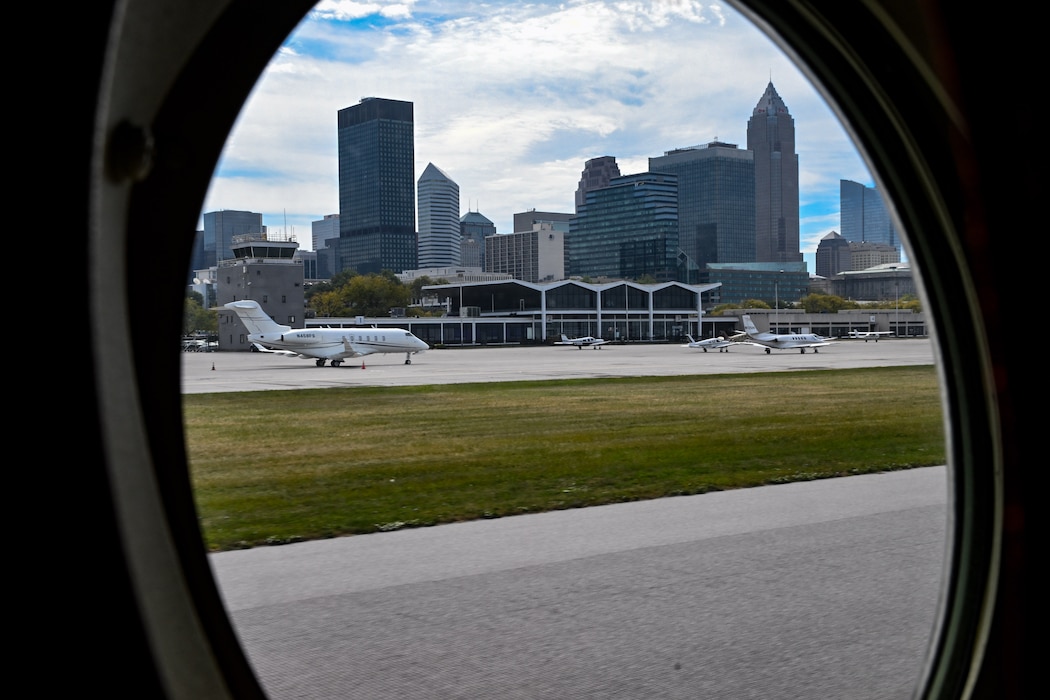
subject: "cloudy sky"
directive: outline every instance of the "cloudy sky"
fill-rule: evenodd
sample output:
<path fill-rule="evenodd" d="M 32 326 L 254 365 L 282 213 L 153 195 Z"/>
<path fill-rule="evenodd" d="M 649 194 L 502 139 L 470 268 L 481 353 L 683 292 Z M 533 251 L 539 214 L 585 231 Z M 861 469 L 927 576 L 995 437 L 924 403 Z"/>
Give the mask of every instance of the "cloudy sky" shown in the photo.
<path fill-rule="evenodd" d="M 580 0 L 476 3 L 456 0 L 408 0 L 399 3 L 322 0 L 289 37 L 266 69 L 232 131 L 204 204 L 203 212 L 226 209 L 258 211 L 271 232 L 295 237 L 303 249 L 312 249 L 311 222 L 338 212 L 337 112 L 369 96 L 414 102 L 416 177 L 432 162 L 460 186 L 461 212 L 478 211 L 494 222 L 499 233 L 512 233 L 513 214 L 528 210 L 573 212 L 574 194 L 586 159 L 614 155 L 623 175 L 647 171 L 649 158 L 676 148 L 706 144 L 716 139 L 746 147 L 746 124 L 770 80 L 794 117 L 800 168 L 801 247 L 813 273 L 813 253 L 821 237 L 839 228 L 839 180 L 875 185 L 869 171 L 830 107 L 782 50 L 732 6 L 681 0 Z"/>

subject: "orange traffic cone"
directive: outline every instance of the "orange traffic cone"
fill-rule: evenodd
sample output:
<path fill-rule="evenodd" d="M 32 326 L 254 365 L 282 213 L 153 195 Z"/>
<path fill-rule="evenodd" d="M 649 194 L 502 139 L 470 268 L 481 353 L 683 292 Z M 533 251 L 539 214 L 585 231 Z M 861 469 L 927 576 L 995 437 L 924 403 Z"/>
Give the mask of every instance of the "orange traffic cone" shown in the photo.
<path fill-rule="evenodd" d="M 215 365 L 213 361 L 212 366 L 211 370 L 212 369 L 213 372 L 215 369 Z"/>
<path fill-rule="evenodd" d="M 365 363 L 366 362 L 362 361 L 361 369 L 366 369 Z"/>

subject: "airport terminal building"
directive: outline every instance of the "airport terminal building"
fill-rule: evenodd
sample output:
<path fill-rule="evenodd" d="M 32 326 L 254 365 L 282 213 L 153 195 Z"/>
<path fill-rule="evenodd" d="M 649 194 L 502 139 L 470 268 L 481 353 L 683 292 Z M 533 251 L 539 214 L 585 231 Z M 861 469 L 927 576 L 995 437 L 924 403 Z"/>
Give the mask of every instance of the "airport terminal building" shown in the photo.
<path fill-rule="evenodd" d="M 689 334 L 697 335 L 703 309 L 718 305 L 718 284 L 692 285 L 676 282 L 644 284 L 623 280 L 599 284 L 568 280 L 543 284 L 509 279 L 503 280 L 425 286 L 423 292 L 446 310 L 442 317 L 415 317 L 397 316 L 379 319 L 314 318 L 306 320 L 306 327 L 350 327 L 368 325 L 403 327 L 433 346 L 521 344 L 542 344 L 560 339 L 562 334 L 572 337 L 589 335 L 619 342 L 643 341 L 648 342 L 677 341 Z"/>
<path fill-rule="evenodd" d="M 846 337 L 850 331 L 888 331 L 899 337 L 922 337 L 930 334 L 925 315 L 906 309 L 853 309 L 831 314 L 782 309 L 738 309 L 716 316 L 705 315 L 704 310 L 719 305 L 719 284 L 692 285 L 676 282 L 650 284 L 622 281 L 596 284 L 570 280 L 542 284 L 510 279 L 425 286 L 424 291 L 436 305 L 445 308 L 442 316 L 412 317 L 401 315 L 379 318 L 307 318 L 305 327 L 400 327 L 408 330 L 432 346 L 467 346 L 544 344 L 559 340 L 562 334 L 573 337 L 590 335 L 614 342 L 684 342 L 687 334 L 697 338 L 734 334 L 742 328 L 740 314 L 749 312 L 759 329 L 782 333 L 814 333 L 835 337 Z"/>

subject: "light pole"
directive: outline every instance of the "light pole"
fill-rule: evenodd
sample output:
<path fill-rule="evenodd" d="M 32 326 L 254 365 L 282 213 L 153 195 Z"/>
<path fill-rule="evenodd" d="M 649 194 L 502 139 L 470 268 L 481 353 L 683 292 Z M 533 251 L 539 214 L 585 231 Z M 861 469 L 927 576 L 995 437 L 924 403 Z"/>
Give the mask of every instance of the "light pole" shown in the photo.
<path fill-rule="evenodd" d="M 779 282 L 785 270 L 779 270 L 778 276 L 775 279 L 775 322 L 776 328 L 775 333 L 780 333 L 779 324 Z"/>
<path fill-rule="evenodd" d="M 895 314 L 896 318 L 895 323 L 895 331 L 894 335 L 898 337 L 900 336 L 899 313 L 899 279 L 895 279 Z"/>

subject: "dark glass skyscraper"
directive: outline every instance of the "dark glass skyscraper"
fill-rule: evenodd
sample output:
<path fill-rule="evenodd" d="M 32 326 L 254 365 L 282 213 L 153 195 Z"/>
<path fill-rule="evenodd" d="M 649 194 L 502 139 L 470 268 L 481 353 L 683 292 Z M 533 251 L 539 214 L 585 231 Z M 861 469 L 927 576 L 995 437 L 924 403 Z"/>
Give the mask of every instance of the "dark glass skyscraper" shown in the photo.
<path fill-rule="evenodd" d="M 485 237 L 497 234 L 495 224 L 479 212 L 469 212 L 460 217 L 460 265 L 478 267 L 485 269 L 486 264 L 485 247 Z"/>
<path fill-rule="evenodd" d="M 857 243 L 863 242 L 890 245 L 901 251 L 901 245 L 896 231 L 882 197 L 876 189 L 850 180 L 840 180 L 840 221 L 841 235 L 850 242 Z"/>
<path fill-rule="evenodd" d="M 369 96 L 358 104 L 338 111 L 338 159 L 340 234 L 337 256 L 340 270 L 354 270 L 360 273 L 378 273 L 385 269 L 397 273 L 417 268 L 417 239 L 415 209 L 414 140 L 413 103 Z"/>
<path fill-rule="evenodd" d="M 795 151 L 795 131 L 794 122 L 785 104 L 770 81 L 747 124 L 747 149 L 753 152 L 755 173 L 755 262 L 798 262 L 804 260 L 800 250 L 799 177 L 798 157 Z"/>
<path fill-rule="evenodd" d="M 755 176 L 753 155 L 750 151 L 738 149 L 736 145 L 715 141 L 703 147 L 684 148 L 666 152 L 663 156 L 649 158 L 649 171 L 675 173 L 678 179 L 679 246 L 687 261 L 687 269 L 692 271 L 683 282 L 696 283 L 695 274 L 709 263 L 750 262 L 755 261 Z"/>
<path fill-rule="evenodd" d="M 636 280 L 642 277 L 651 277 L 658 281 L 676 281 L 678 251 L 677 176 L 666 173 L 642 173 L 612 179 L 607 187 L 587 191 L 585 202 L 570 223 L 569 233 L 565 236 L 566 269 L 568 276 L 622 278 Z"/>
<path fill-rule="evenodd" d="M 245 234 L 261 234 L 267 232 L 262 223 L 262 214 L 248 211 L 228 210 L 220 210 L 203 214 L 204 234 L 204 264 L 200 268 L 215 266 L 218 261 L 234 258 L 232 249 L 233 237 Z"/>

